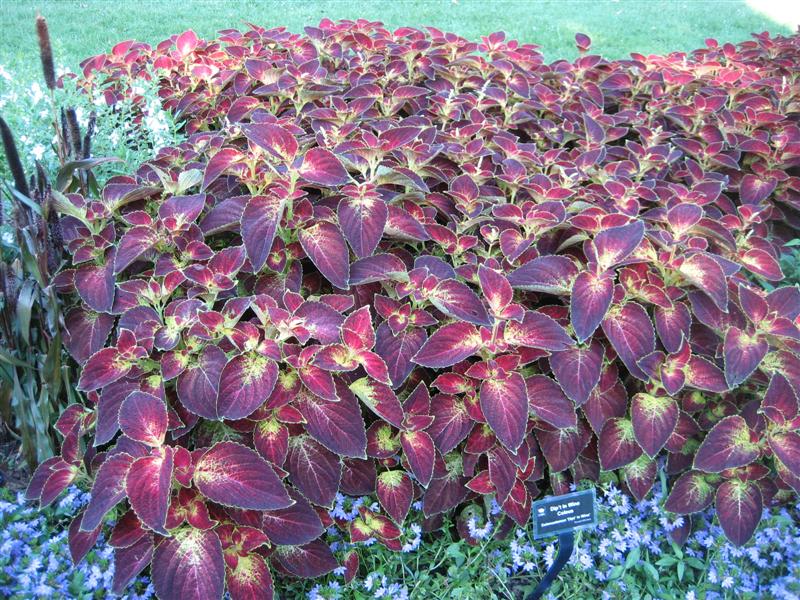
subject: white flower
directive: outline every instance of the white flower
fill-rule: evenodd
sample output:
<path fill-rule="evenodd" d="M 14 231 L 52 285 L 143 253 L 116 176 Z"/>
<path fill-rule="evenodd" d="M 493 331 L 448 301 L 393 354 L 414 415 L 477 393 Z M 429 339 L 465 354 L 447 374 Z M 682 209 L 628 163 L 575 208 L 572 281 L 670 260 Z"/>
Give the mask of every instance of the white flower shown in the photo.
<path fill-rule="evenodd" d="M 45 147 L 41 144 L 36 144 L 31 151 L 36 160 L 41 160 L 45 151 Z"/>
<path fill-rule="evenodd" d="M 722 580 L 721 585 L 724 589 L 729 589 L 733 586 L 734 582 L 733 578 L 731 576 L 727 576 Z"/>
<path fill-rule="evenodd" d="M 36 104 L 44 98 L 44 94 L 42 89 L 40 85 L 35 81 L 31 86 L 30 90 L 30 94 L 31 100 L 34 105 Z"/>

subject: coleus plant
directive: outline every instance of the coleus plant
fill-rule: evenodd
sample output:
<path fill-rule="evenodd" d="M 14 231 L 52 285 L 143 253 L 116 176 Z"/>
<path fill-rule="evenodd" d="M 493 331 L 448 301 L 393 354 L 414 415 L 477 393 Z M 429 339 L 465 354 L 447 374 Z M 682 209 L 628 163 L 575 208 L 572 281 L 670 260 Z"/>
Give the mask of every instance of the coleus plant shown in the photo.
<path fill-rule="evenodd" d="M 353 543 L 371 539 L 397 550 L 404 519 L 418 498 L 430 532 L 452 511 L 502 509 L 498 518 L 523 525 L 538 494 L 562 493 L 581 480 L 617 479 L 637 500 L 647 496 L 662 468 L 672 483 L 667 509 L 688 516 L 715 503 L 723 529 L 739 545 L 751 538 L 764 506 L 787 501 L 800 487 L 800 290 L 788 287 L 762 292 L 758 280 L 781 281 L 780 250 L 799 222 L 798 38 L 760 36 L 738 46 L 713 42 L 693 53 L 609 61 L 588 53 L 589 39 L 579 35 L 580 59 L 546 65 L 535 48 L 494 34 L 477 43 L 432 28 L 387 30 L 377 22 L 324 20 L 301 36 L 278 29 L 227 30 L 208 42 L 187 31 L 156 46 L 126 42 L 84 63 L 83 87 L 103 86 L 107 103 L 135 93 L 121 82 L 157 73 L 164 106 L 185 120 L 188 142 L 161 150 L 131 176 L 110 179 L 99 198 L 60 196 L 61 225 L 73 265 L 56 276 L 55 288 L 74 304 L 64 324 L 68 350 L 81 365 L 85 405 L 72 405 L 59 421 L 64 451 L 38 468 L 27 495 L 46 504 L 75 479 L 92 482 L 91 502 L 69 530 L 73 557 L 80 561 L 111 517 L 117 592 L 149 564 L 158 597 L 175 598 L 272 597 L 272 572 L 313 578 L 343 565 L 349 578 L 359 569 L 354 554 L 339 558 L 318 538 L 327 526 L 341 527 Z M 365 508 L 348 525 L 328 513 L 337 494 L 375 495 L 382 511 Z"/>

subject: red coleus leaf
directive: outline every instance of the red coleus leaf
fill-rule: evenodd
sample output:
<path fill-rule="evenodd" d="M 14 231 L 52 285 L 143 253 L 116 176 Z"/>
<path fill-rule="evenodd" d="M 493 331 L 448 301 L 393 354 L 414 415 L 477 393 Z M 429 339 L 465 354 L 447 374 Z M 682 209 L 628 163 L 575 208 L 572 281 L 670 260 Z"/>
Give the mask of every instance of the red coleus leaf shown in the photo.
<path fill-rule="evenodd" d="M 151 226 L 136 226 L 128 230 L 120 239 L 115 257 L 113 273 L 116 275 L 121 272 L 142 256 L 146 252 L 154 246 L 158 239 L 158 234 Z"/>
<path fill-rule="evenodd" d="M 164 441 L 168 423 L 167 407 L 163 400 L 146 392 L 134 391 L 121 404 L 119 412 L 119 424 L 122 431 L 126 436 L 132 439 L 154 447 L 160 446 Z"/>
<path fill-rule="evenodd" d="M 116 594 L 121 594 L 125 587 L 151 563 L 154 549 L 152 534 L 148 534 L 129 546 L 117 548 L 114 553 L 114 574 L 112 584 L 112 592 Z"/>
<path fill-rule="evenodd" d="M 478 276 L 482 292 L 492 312 L 496 317 L 500 317 L 505 309 L 511 302 L 513 298 L 513 290 L 506 277 L 498 272 L 483 265 L 478 268 Z"/>
<path fill-rule="evenodd" d="M 770 281 L 780 281 L 784 278 L 784 274 L 778 260 L 771 254 L 761 248 L 752 248 L 744 252 L 739 254 L 739 260 L 748 270 Z"/>
<path fill-rule="evenodd" d="M 686 515 L 702 511 L 708 507 L 714 500 L 716 486 L 709 481 L 709 476 L 701 472 L 692 470 L 681 475 L 673 485 L 664 507 L 669 511 L 677 514 Z"/>
<path fill-rule="evenodd" d="M 487 453 L 489 478 L 496 493 L 496 498 L 497 502 L 502 503 L 507 499 L 515 484 L 517 471 L 516 466 L 511 459 L 506 451 L 499 447 L 495 447 Z"/>
<path fill-rule="evenodd" d="M 212 530 L 202 530 L 185 527 L 173 532 L 172 537 L 163 538 L 157 543 L 153 556 L 151 574 L 156 594 L 164 600 L 182 600 L 186 598 L 195 598 L 199 600 L 216 600 L 222 597 L 225 584 L 225 568 L 221 543 L 216 533 Z"/>
<path fill-rule="evenodd" d="M 552 472 L 556 473 L 566 470 L 573 464 L 580 454 L 589 443 L 592 438 L 590 428 L 580 419 L 576 428 L 554 428 L 546 424 L 538 424 L 535 433 L 542 452 Z"/>
<path fill-rule="evenodd" d="M 405 431 L 400 433 L 400 442 L 403 450 L 403 454 L 409 465 L 410 470 L 422 486 L 427 486 L 432 479 L 436 454 L 434 442 L 430 435 L 424 431 Z"/>
<path fill-rule="evenodd" d="M 424 329 L 415 327 L 408 328 L 395 335 L 387 323 L 383 323 L 378 327 L 376 335 L 375 352 L 385 362 L 392 387 L 397 390 L 407 379 L 414 367 L 414 358 L 418 353 L 427 340 L 427 335 Z"/>
<path fill-rule="evenodd" d="M 61 457 L 57 456 L 47 460 L 38 466 L 26 492 L 26 500 L 39 500 L 40 507 L 49 506 L 75 479 L 78 471 L 77 467 L 64 461 Z"/>
<path fill-rule="evenodd" d="M 274 361 L 256 353 L 249 353 L 236 356 L 229 361 L 221 371 L 216 403 L 216 411 L 218 418 L 239 419 L 249 416 L 263 403 L 267 400 L 274 389 L 278 374 L 278 366 Z"/>
<path fill-rule="evenodd" d="M 684 203 L 673 206 L 667 213 L 667 219 L 671 229 L 676 236 L 681 237 L 699 222 L 703 215 L 703 208 L 695 204 Z"/>
<path fill-rule="evenodd" d="M 350 265 L 350 285 L 358 285 L 383 281 L 390 281 L 404 278 L 407 271 L 406 265 L 396 256 L 389 254 L 377 254 L 357 260 Z"/>
<path fill-rule="evenodd" d="M 83 512 L 80 512 L 72 521 L 68 530 L 68 544 L 71 558 L 74 566 L 82 561 L 82 560 L 95 544 L 100 533 L 101 527 L 98 527 L 92 531 L 81 531 L 80 526 L 82 520 Z"/>
<path fill-rule="evenodd" d="M 108 264 L 100 265 L 84 265 L 75 270 L 74 277 L 74 284 L 76 290 L 85 304 L 94 311 L 105 313 L 111 312 L 114 301 L 116 288 L 114 275 L 113 260 L 109 260 Z"/>
<path fill-rule="evenodd" d="M 345 240 L 340 230 L 333 224 L 326 222 L 319 222 L 310 227 L 299 231 L 298 238 L 304 251 L 323 276 L 336 288 L 347 289 L 349 285 L 350 269 L 349 254 Z"/>
<path fill-rule="evenodd" d="M 692 319 L 689 309 L 683 302 L 676 302 L 669 308 L 656 307 L 654 314 L 655 325 L 659 338 L 667 351 L 670 353 L 678 352 L 684 342 L 689 336 Z"/>
<path fill-rule="evenodd" d="M 794 389 L 785 377 L 779 373 L 775 373 L 772 377 L 761 404 L 761 410 L 768 419 L 777 424 L 783 424 L 794 419 L 798 414 L 799 407 L 797 394 Z"/>
<path fill-rule="evenodd" d="M 135 459 L 130 466 L 127 473 L 125 484 L 126 491 L 131 507 L 141 522 L 149 528 L 163 535 L 168 534 L 165 528 L 169 504 L 169 496 L 172 483 L 174 448 L 167 446 L 162 447 L 152 450 L 152 454 Z"/>
<path fill-rule="evenodd" d="M 301 177 L 310 183 L 326 187 L 332 187 L 341 185 L 345 183 L 349 180 L 349 175 L 339 159 L 331 152 L 323 148 L 311 148 L 303 155 L 303 162 L 298 171 Z"/>
<path fill-rule="evenodd" d="M 305 498 L 297 490 L 290 489 L 289 493 L 295 503 L 287 508 L 263 512 L 261 527 L 273 544 L 284 545 L 301 545 L 312 541 L 320 536 L 325 530 L 317 512 Z"/>
<path fill-rule="evenodd" d="M 433 368 L 442 368 L 451 366 L 473 355 L 484 345 L 479 332 L 472 324 L 459 322 L 446 325 L 437 330 L 424 344 L 412 360 L 419 365 Z"/>
<path fill-rule="evenodd" d="M 616 417 L 621 417 L 626 414 L 628 406 L 628 394 L 625 388 L 619 380 L 614 380 L 606 389 L 601 389 L 602 383 L 592 391 L 586 403 L 580 407 L 586 417 L 593 431 L 598 434 L 607 420 Z"/>
<path fill-rule="evenodd" d="M 454 279 L 446 279 L 438 284 L 427 297 L 435 307 L 447 315 L 464 322 L 476 325 L 491 325 L 491 320 L 485 307 L 478 296 L 465 284 Z"/>
<path fill-rule="evenodd" d="M 126 497 L 126 478 L 134 458 L 127 453 L 119 452 L 110 456 L 101 464 L 96 473 L 89 502 L 82 518 L 81 527 L 82 531 L 94 531 L 101 524 L 104 517 L 110 510 Z"/>
<path fill-rule="evenodd" d="M 328 544 L 319 539 L 301 546 L 284 546 L 277 549 L 273 556 L 284 569 L 293 575 L 303 578 L 312 578 L 319 577 L 334 570 L 339 566 Z"/>
<path fill-rule="evenodd" d="M 575 38 L 576 44 L 580 52 L 585 52 L 589 50 L 591 44 L 591 40 L 589 36 L 585 34 L 581 33 L 576 33 Z"/>
<path fill-rule="evenodd" d="M 723 349 L 725 362 L 725 378 L 730 388 L 736 387 L 748 378 L 759 365 L 770 348 L 767 342 L 756 335 L 747 333 L 735 327 L 730 327 L 725 336 Z"/>
<path fill-rule="evenodd" d="M 63 410 L 56 421 L 54 428 L 63 436 L 68 437 L 74 430 L 81 431 L 86 429 L 87 420 L 92 413 L 83 405 L 75 403 L 68 406 Z"/>
<path fill-rule="evenodd" d="M 403 408 L 395 394 L 389 386 L 370 379 L 365 377 L 358 380 L 349 385 L 349 389 L 377 415 L 389 423 L 397 427 L 401 427 L 403 419 Z"/>
<path fill-rule="evenodd" d="M 598 454 L 601 468 L 606 471 L 617 469 L 630 464 L 642 455 L 642 448 L 637 442 L 633 424 L 630 420 L 622 418 L 612 418 L 605 423 L 598 439 Z"/>
<path fill-rule="evenodd" d="M 646 311 L 639 303 L 629 302 L 618 310 L 612 309 L 601 323 L 603 331 L 631 375 L 645 381 L 649 378 L 638 365 L 637 361 L 655 350 L 655 334 L 651 320 Z"/>
<path fill-rule="evenodd" d="M 397 523 L 402 523 L 409 511 L 414 495 L 413 483 L 410 477 L 402 470 L 388 470 L 378 475 L 376 493 L 380 504 L 391 518 Z"/>
<path fill-rule="evenodd" d="M 297 154 L 299 147 L 296 137 L 286 129 L 278 125 L 267 123 L 252 123 L 238 125 L 249 140 L 258 147 L 268 151 L 273 157 L 291 163 Z"/>
<path fill-rule="evenodd" d="M 722 370 L 704 358 L 697 356 L 692 356 L 684 369 L 684 373 L 686 377 L 686 384 L 699 389 L 717 393 L 725 392 L 729 387 L 726 381 Z"/>
<path fill-rule="evenodd" d="M 434 418 L 433 424 L 426 430 L 434 441 L 437 450 L 444 455 L 448 453 L 467 437 L 474 424 L 468 413 L 464 402 L 458 397 L 444 394 L 440 394 L 433 397 L 431 403 L 431 414 Z"/>
<path fill-rule="evenodd" d="M 196 49 L 200 42 L 195 32 L 191 30 L 187 30 L 176 37 L 175 41 L 175 45 L 182 58 L 187 56 Z"/>
<path fill-rule="evenodd" d="M 295 407 L 299 410 L 306 422 L 306 428 L 310 435 L 328 449 L 339 455 L 357 458 L 366 458 L 367 439 L 365 427 L 358 400 L 345 385 L 337 384 L 338 401 L 327 401 L 308 393 L 298 395 L 295 399 Z"/>
<path fill-rule="evenodd" d="M 346 346 L 341 344 L 332 344 L 321 348 L 317 351 L 314 357 L 314 365 L 326 371 L 337 372 L 345 372 L 355 370 L 359 365 L 358 355 Z"/>
<path fill-rule="evenodd" d="M 320 397 L 325 400 L 334 401 L 338 399 L 336 392 L 334 380 L 331 373 L 312 365 L 305 365 L 298 373 L 299 378 L 303 385 L 315 395 Z M 279 390 L 283 387 L 279 378 L 277 385 Z"/>
<path fill-rule="evenodd" d="M 510 345 L 541 349 L 556 352 L 564 350 L 574 345 L 574 341 L 567 333 L 565 329 L 549 316 L 537 311 L 525 311 L 522 322 L 508 321 L 505 326 L 503 334 L 504 341 Z"/>
<path fill-rule="evenodd" d="M 577 419 L 573 403 L 567 398 L 562 390 L 555 381 L 545 375 L 534 375 L 525 380 L 530 411 L 536 417 L 548 423 L 556 428 L 568 428 L 577 426 Z"/>
<path fill-rule="evenodd" d="M 578 405 L 585 404 L 591 392 L 600 380 L 604 350 L 597 340 L 586 346 L 575 346 L 559 352 L 554 352 L 549 359 L 550 365 L 557 381 L 568 397 Z"/>
<path fill-rule="evenodd" d="M 119 409 L 122 403 L 130 393 L 139 389 L 137 384 L 124 380 L 119 380 L 103 388 L 98 402 L 96 414 L 95 447 L 110 442 L 119 429 Z"/>
<path fill-rule="evenodd" d="M 283 484 L 270 465 L 253 450 L 235 442 L 225 441 L 216 444 L 201 456 L 194 468 L 193 480 L 199 491 L 209 499 L 220 504 L 244 509 L 261 510 L 272 510 L 289 507 L 293 502 Z"/>
<path fill-rule="evenodd" d="M 658 466 L 655 461 L 642 454 L 636 461 L 625 466 L 623 470 L 626 485 L 633 495 L 636 500 L 640 502 L 647 496 L 652 488 L 658 473 Z"/>
<path fill-rule="evenodd" d="M 760 178 L 756 175 L 750 174 L 746 174 L 742 179 L 739 186 L 739 192 L 741 203 L 750 204 L 758 204 L 770 196 L 777 186 L 777 181 L 774 177 L 766 180 Z"/>
<path fill-rule="evenodd" d="M 708 433 L 698 449 L 694 459 L 694 469 L 710 473 L 717 473 L 727 469 L 744 466 L 754 461 L 759 455 L 758 445 L 751 440 L 751 431 L 743 417 L 735 414 L 721 419 Z"/>
<path fill-rule="evenodd" d="M 454 508 L 464 501 L 469 491 L 466 487 L 467 478 L 456 474 L 451 474 L 444 477 L 433 479 L 426 490 L 422 500 L 423 504 L 423 512 L 426 516 L 430 516 L 445 512 Z"/>
<path fill-rule="evenodd" d="M 239 150 L 232 148 L 223 148 L 216 153 L 208 162 L 205 168 L 201 191 L 204 191 L 226 171 L 243 160 L 244 156 Z"/>
<path fill-rule="evenodd" d="M 631 399 L 631 416 L 633 431 L 636 441 L 649 457 L 654 458 L 664 446 L 672 434 L 678 422 L 680 410 L 675 400 L 668 396 L 658 396 L 645 393 L 638 393 Z"/>
<path fill-rule="evenodd" d="M 271 600 L 273 596 L 273 589 L 272 576 L 264 558 L 260 554 L 250 553 L 243 556 L 237 556 L 235 567 L 226 567 L 226 585 L 232 600 Z"/>
<path fill-rule="evenodd" d="M 182 230 L 188 225 L 195 222 L 205 207 L 207 197 L 205 193 L 185 196 L 172 196 L 166 200 L 159 206 L 158 213 L 159 217 L 170 231 L 177 231 Z"/>
<path fill-rule="evenodd" d="M 570 315 L 572 327 L 579 342 L 583 342 L 591 336 L 603 320 L 611 304 L 613 297 L 614 281 L 612 273 L 607 272 L 597 275 L 588 271 L 579 274 L 574 281 L 570 301 Z"/>
<path fill-rule="evenodd" d="M 216 204 L 208 211 L 200 222 L 199 226 L 205 235 L 210 235 L 224 231 L 238 229 L 242 216 L 244 207 L 250 199 L 250 195 L 243 195 L 228 198 Z"/>
<path fill-rule="evenodd" d="M 430 411 L 430 406 L 431 402 L 428 387 L 423 383 L 419 383 L 403 402 L 403 407 L 405 412 L 411 415 L 418 416 L 427 416 Z"/>
<path fill-rule="evenodd" d="M 537 292 L 559 295 L 567 295 L 572 288 L 572 282 L 579 273 L 574 261 L 565 256 L 552 255 L 539 257 L 526 263 L 508 275 L 508 281 L 514 288 Z"/>
<path fill-rule="evenodd" d="M 95 312 L 81 307 L 76 307 L 66 313 L 64 320 L 65 330 L 64 345 L 76 361 L 83 363 L 92 355 L 102 349 L 114 325 L 114 317 L 108 314 Z"/>
<path fill-rule="evenodd" d="M 469 490 L 482 495 L 487 495 L 492 493 L 495 491 L 495 487 L 492 483 L 489 477 L 488 469 L 480 472 L 467 483 L 466 486 Z"/>
<path fill-rule="evenodd" d="M 330 506 L 338 491 L 342 473 L 342 467 L 340 458 L 326 449 L 308 435 L 296 436 L 290 440 L 288 456 L 286 464 L 293 484 L 312 502 L 321 506 Z"/>
<path fill-rule="evenodd" d="M 284 464 L 288 451 L 289 429 L 275 418 L 257 422 L 253 431 L 253 445 L 256 451 L 265 459 L 277 466 L 281 466 Z"/>
<path fill-rule="evenodd" d="M 602 230 L 595 237 L 593 242 L 596 259 L 599 271 L 604 271 L 622 262 L 635 251 L 642 241 L 645 229 L 643 221 L 635 221 L 629 224 Z"/>
<path fill-rule="evenodd" d="M 721 311 L 727 312 L 728 298 L 728 289 L 725 274 L 719 263 L 708 255 L 701 253 L 692 255 L 684 260 L 679 269 L 680 273 L 691 283 L 695 285 L 707 295 Z"/>
<path fill-rule="evenodd" d="M 763 506 L 762 496 L 759 486 L 754 482 L 732 479 L 722 483 L 717 490 L 716 497 L 716 509 L 720 524 L 727 538 L 737 546 L 742 546 L 752 537 L 761 517 Z"/>
<path fill-rule="evenodd" d="M 207 345 L 199 356 L 191 362 L 178 378 L 177 383 L 177 389 L 178 397 L 183 405 L 190 411 L 202 417 L 209 419 L 218 419 L 217 401 L 220 378 L 222 372 L 227 363 L 226 355 L 220 348 L 214 345 Z"/>
<path fill-rule="evenodd" d="M 383 235 L 388 217 L 388 209 L 385 201 L 381 198 L 376 196 L 364 195 L 360 196 L 346 196 L 339 202 L 337 213 L 340 228 L 357 258 L 364 258 L 373 254 Z"/>
<path fill-rule="evenodd" d="M 285 197 L 273 195 L 264 195 L 251 197 L 244 208 L 241 218 L 241 234 L 247 256 L 256 272 L 260 271 L 266 262 L 273 244 L 278 227 L 283 214 L 286 201 Z"/>
<path fill-rule="evenodd" d="M 501 443 L 514 453 L 524 439 L 528 410 L 528 400 L 525 382 L 519 373 L 513 372 L 502 378 L 493 378 L 482 381 L 480 389 L 480 405 L 488 423 L 497 436 Z"/>
<path fill-rule="evenodd" d="M 132 364 L 121 355 L 116 347 L 102 348 L 89 358 L 83 368 L 78 384 L 78 389 L 84 391 L 92 391 L 106 386 L 122 378 L 130 371 Z"/>
<path fill-rule="evenodd" d="M 768 436 L 769 446 L 773 453 L 788 470 L 795 476 L 800 477 L 800 435 L 795 431 L 786 431 L 788 432 L 772 433 Z"/>
<path fill-rule="evenodd" d="M 530 517 L 532 501 L 532 495 L 521 481 L 516 481 L 511 493 L 503 504 L 502 509 L 519 527 L 524 527 Z"/>
<path fill-rule="evenodd" d="M 375 333 L 372 324 L 370 309 L 368 306 L 364 306 L 347 316 L 341 327 L 341 331 L 342 341 L 351 349 L 356 351 L 361 350 L 371 350 L 375 343 Z"/>

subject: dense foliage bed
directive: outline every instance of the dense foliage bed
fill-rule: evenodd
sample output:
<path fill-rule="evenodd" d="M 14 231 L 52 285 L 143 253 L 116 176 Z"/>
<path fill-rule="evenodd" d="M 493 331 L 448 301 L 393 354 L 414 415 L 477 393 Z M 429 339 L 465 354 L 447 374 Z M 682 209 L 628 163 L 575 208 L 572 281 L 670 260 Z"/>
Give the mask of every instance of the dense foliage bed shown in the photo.
<path fill-rule="evenodd" d="M 788 502 L 800 485 L 800 443 L 797 388 L 800 383 L 800 290 L 782 286 L 766 295 L 759 281 L 781 282 L 781 249 L 795 234 L 800 206 L 799 37 L 759 37 L 738 46 L 713 42 L 693 53 L 607 61 L 589 53 L 589 39 L 579 35 L 580 59 L 545 64 L 535 47 L 492 35 L 477 43 L 435 29 L 386 31 L 378 23 L 325 21 L 301 34 L 257 27 L 205 41 L 186 31 L 155 47 L 128 41 L 84 63 L 79 85 L 109 104 L 137 99 L 137 80 L 156 80 L 163 107 L 184 122 L 187 142 L 163 149 L 129 176 L 114 177 L 97 195 L 52 194 L 71 263 L 52 282 L 71 307 L 65 318 L 65 345 L 83 368 L 78 386 L 90 402 L 71 406 L 58 421 L 64 450 L 37 470 L 27 496 L 48 505 L 72 482 L 94 480 L 90 501 L 69 530 L 77 559 L 93 546 L 110 514 L 116 520 L 108 541 L 116 550 L 115 591 L 120 591 L 149 564 L 156 594 L 168 598 L 260 597 L 273 586 L 271 572 L 314 578 L 344 567 L 346 582 L 359 571 L 358 553 L 336 556 L 321 535 L 333 526 L 355 543 L 374 541 L 401 551 L 404 522 L 417 499 L 424 531 L 437 530 L 455 510 L 459 533 L 469 541 L 489 522 L 504 528 L 526 524 L 533 498 L 583 482 L 613 479 L 638 501 L 648 496 L 662 466 L 672 485 L 665 507 L 691 529 L 693 515 L 715 504 L 721 529 L 740 546 L 752 537 L 765 507 Z M 338 494 L 376 497 L 348 521 L 331 512 Z"/>

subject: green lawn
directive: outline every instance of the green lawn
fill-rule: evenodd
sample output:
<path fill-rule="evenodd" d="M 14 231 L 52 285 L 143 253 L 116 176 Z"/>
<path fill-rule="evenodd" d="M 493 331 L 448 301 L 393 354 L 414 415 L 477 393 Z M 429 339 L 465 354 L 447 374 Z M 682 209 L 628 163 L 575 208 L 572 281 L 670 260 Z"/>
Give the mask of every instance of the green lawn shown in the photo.
<path fill-rule="evenodd" d="M 748 8 L 743 1 L 589 0 L 534 1 L 522 0 L 396 0 L 392 2 L 361 0 L 275 0 L 260 2 L 252 0 L 201 1 L 181 0 L 0 0 L 0 21 L 5 25 L 0 41 L 0 64 L 12 72 L 27 72 L 37 59 L 33 20 L 37 10 L 48 18 L 59 64 L 74 67 L 81 59 L 106 50 L 119 41 L 131 38 L 153 43 L 190 27 L 203 36 L 213 36 L 218 29 L 244 26 L 245 20 L 268 26 L 286 25 L 293 31 L 301 31 L 303 26 L 318 23 L 321 18 L 365 18 L 383 21 L 388 27 L 429 25 L 453 31 L 472 39 L 502 29 L 511 37 L 541 45 L 548 59 L 575 56 L 574 32 L 588 33 L 594 41 L 593 50 L 611 58 L 627 56 L 628 52 L 658 53 L 699 48 L 707 37 L 736 42 L 747 39 L 751 32 L 791 33 L 789 29 Z"/>

